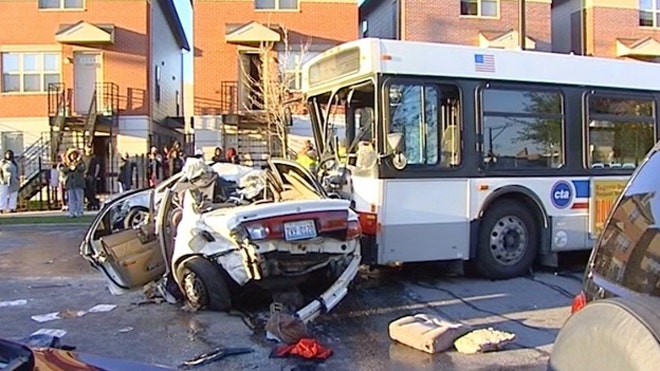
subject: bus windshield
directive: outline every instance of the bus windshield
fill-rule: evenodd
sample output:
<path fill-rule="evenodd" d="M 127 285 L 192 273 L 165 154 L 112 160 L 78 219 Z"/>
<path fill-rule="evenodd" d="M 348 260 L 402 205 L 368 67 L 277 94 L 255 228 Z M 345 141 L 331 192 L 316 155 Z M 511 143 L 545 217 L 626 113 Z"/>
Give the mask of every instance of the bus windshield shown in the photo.
<path fill-rule="evenodd" d="M 344 160 L 348 159 L 349 155 L 356 153 L 360 145 L 366 145 L 375 146 L 375 119 L 374 108 L 375 98 L 373 81 L 367 81 L 308 98 L 308 104 L 316 145 L 319 152 L 323 158 L 333 157 Z"/>

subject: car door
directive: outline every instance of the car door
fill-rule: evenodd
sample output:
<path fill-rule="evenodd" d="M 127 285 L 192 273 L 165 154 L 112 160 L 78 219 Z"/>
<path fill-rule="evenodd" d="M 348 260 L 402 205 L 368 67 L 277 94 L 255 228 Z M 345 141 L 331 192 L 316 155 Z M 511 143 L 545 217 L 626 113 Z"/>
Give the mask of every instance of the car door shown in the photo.
<path fill-rule="evenodd" d="M 116 294 L 142 286 L 161 277 L 165 271 L 165 263 L 155 231 L 153 212 L 151 212 L 147 220 L 143 225 L 133 228 L 126 228 L 124 221 L 132 203 L 131 198 L 138 195 L 141 191 L 134 191 L 121 196 L 105 205 L 97 215 L 87 232 L 80 248 L 80 254 L 106 276 L 111 291 Z"/>
<path fill-rule="evenodd" d="M 311 172 L 301 165 L 294 161 L 281 158 L 273 158 L 269 160 L 269 166 L 279 182 L 283 185 L 288 183 L 292 180 L 302 182 L 306 188 L 317 194 L 322 198 L 326 198 L 328 197 L 324 189 L 317 179 L 313 176 Z"/>

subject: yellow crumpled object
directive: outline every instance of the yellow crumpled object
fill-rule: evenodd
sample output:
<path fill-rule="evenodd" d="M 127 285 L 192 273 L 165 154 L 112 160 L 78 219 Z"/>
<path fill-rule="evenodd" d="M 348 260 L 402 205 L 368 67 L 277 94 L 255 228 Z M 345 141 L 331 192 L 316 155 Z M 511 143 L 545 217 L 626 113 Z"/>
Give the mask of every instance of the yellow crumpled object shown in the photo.
<path fill-rule="evenodd" d="M 480 329 L 472 331 L 454 341 L 454 346 L 458 352 L 466 354 L 471 354 L 487 352 L 497 350 L 510 343 L 515 340 L 516 336 L 515 334 L 489 328 L 487 329 Z"/>

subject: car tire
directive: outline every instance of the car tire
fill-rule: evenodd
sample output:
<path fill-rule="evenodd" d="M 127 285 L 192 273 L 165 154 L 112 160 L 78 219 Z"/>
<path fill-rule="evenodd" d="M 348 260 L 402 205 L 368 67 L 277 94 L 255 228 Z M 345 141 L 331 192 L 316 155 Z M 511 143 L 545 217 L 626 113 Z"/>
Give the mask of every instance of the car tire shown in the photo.
<path fill-rule="evenodd" d="M 180 274 L 182 290 L 190 306 L 195 309 L 208 309 L 216 311 L 228 311 L 231 307 L 231 294 L 226 280 L 219 268 L 209 261 L 201 257 L 193 257 L 183 263 Z"/>
<path fill-rule="evenodd" d="M 147 219 L 150 211 L 146 208 L 142 207 L 135 207 L 130 209 L 124 220 L 124 229 L 132 229 L 137 226 L 135 223 L 139 223 L 139 221 L 143 221 Z"/>
<path fill-rule="evenodd" d="M 652 371 L 657 370 L 660 363 L 660 299 L 652 297 L 600 299 L 589 304 L 569 318 L 560 331 L 554 344 L 548 365 L 547 370 L 557 371 L 580 370 L 586 371 L 595 370 L 623 370 Z"/>
<path fill-rule="evenodd" d="M 487 210 L 481 222 L 478 236 L 476 261 L 474 265 L 478 273 L 490 279 L 507 279 L 522 276 L 528 272 L 536 257 L 537 251 L 539 227 L 535 217 L 523 204 L 513 201 L 496 203 Z"/>

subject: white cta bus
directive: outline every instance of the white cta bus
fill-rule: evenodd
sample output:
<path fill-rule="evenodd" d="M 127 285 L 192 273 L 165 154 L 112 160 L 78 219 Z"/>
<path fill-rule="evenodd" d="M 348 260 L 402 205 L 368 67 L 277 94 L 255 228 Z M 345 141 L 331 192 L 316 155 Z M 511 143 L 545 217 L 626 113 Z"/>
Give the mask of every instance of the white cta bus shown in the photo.
<path fill-rule="evenodd" d="M 555 265 L 558 252 L 592 248 L 611 205 L 632 172 L 657 139 L 657 111 L 660 95 L 659 64 L 527 51 L 514 51 L 429 43 L 373 39 L 361 39 L 336 46 L 303 65 L 303 91 L 308 107 L 317 150 L 324 155 L 319 171 L 343 162 L 350 173 L 349 194 L 360 217 L 365 235 L 362 254 L 366 265 L 445 260 L 473 261 L 478 271 L 489 278 L 502 279 L 525 274 L 535 260 Z M 333 122 L 339 116 L 343 124 L 341 128 Z"/>

